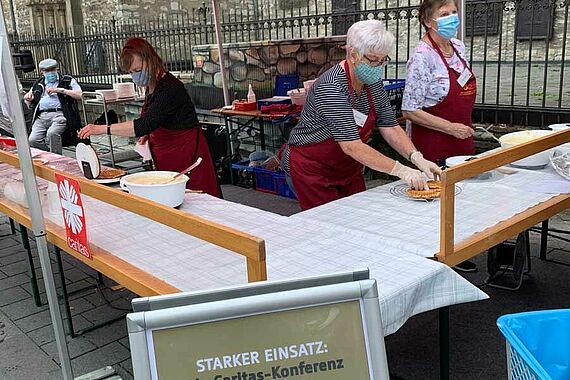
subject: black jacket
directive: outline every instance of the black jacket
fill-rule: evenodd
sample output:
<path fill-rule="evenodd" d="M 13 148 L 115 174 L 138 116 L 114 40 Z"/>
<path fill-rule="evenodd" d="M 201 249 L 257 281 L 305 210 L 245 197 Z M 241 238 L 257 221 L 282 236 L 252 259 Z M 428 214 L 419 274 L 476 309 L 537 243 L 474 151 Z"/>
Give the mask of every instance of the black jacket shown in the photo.
<path fill-rule="evenodd" d="M 81 129 L 82 125 L 77 102 L 73 97 L 58 93 L 58 97 L 60 101 L 63 111 L 62 111 L 67 121 L 67 129 L 62 135 L 63 145 L 65 146 L 76 145 L 78 141 L 77 132 Z M 38 116 L 38 108 L 40 100 L 45 89 L 45 79 L 42 75 L 31 87 L 33 98 L 30 108 L 34 109 L 32 124 Z M 62 88 L 72 90 L 71 85 L 72 77 L 68 75 L 62 76 L 58 74 L 59 78 L 58 88 Z"/>

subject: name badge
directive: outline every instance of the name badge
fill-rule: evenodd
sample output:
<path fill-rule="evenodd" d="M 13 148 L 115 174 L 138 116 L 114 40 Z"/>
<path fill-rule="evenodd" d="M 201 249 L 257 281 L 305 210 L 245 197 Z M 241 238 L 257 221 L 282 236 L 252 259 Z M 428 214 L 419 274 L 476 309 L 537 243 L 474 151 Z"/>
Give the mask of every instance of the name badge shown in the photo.
<path fill-rule="evenodd" d="M 361 128 L 364 126 L 367 120 L 368 117 L 369 116 L 362 113 L 355 109 L 353 109 L 354 120 L 355 120 L 357 126 Z"/>
<path fill-rule="evenodd" d="M 465 68 L 457 80 L 460 86 L 463 88 L 470 79 L 471 79 L 472 75 L 471 71 L 469 69 Z"/>

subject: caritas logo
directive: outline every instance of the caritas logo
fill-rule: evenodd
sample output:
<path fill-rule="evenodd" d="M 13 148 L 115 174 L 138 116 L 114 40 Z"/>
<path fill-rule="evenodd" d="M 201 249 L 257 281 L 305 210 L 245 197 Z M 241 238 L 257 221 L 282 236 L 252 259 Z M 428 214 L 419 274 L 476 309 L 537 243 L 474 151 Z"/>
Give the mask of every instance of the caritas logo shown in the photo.
<path fill-rule="evenodd" d="M 56 182 L 67 235 L 67 244 L 73 250 L 92 260 L 92 256 L 89 249 L 86 230 L 85 215 L 80 195 L 79 186 L 78 182 L 70 178 L 56 174 Z"/>

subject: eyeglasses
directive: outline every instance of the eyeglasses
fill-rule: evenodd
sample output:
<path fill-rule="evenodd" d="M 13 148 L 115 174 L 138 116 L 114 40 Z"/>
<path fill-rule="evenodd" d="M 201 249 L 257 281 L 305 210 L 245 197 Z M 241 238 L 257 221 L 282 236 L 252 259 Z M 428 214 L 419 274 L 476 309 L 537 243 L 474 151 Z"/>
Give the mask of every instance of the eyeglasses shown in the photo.
<path fill-rule="evenodd" d="M 373 60 L 364 55 L 363 58 L 367 61 L 370 66 L 375 67 L 381 67 L 387 65 L 387 63 L 391 61 L 391 59 L 389 56 L 385 56 L 383 59 L 377 60 Z"/>

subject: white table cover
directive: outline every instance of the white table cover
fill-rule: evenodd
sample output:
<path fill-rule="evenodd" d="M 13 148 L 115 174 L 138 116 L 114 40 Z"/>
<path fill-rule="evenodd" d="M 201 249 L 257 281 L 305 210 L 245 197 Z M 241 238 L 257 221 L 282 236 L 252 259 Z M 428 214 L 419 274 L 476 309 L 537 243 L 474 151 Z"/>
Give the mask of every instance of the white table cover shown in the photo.
<path fill-rule="evenodd" d="M 348 233 L 362 240 L 371 240 L 391 247 L 395 250 L 412 253 L 424 257 L 431 257 L 439 251 L 440 201 L 429 202 L 417 201 L 392 195 L 389 190 L 402 182 L 395 182 L 344 198 L 294 215 L 289 218 L 302 222 L 318 223 L 323 228 Z M 465 181 L 457 185 L 462 189 L 455 199 L 455 244 L 459 243 L 476 234 L 559 194 L 560 191 L 544 192 L 554 172 L 550 167 L 543 170 L 525 170 L 519 169 L 517 173 L 510 175 L 495 174 L 491 181 Z"/>
<path fill-rule="evenodd" d="M 352 231 L 338 231 L 307 220 L 289 218 L 202 194 L 187 194 L 181 209 L 205 218 L 258 236 L 266 240 L 268 280 L 277 280 L 327 274 L 366 267 L 370 268 L 372 277 L 378 281 L 379 297 L 385 334 L 393 333 L 411 316 L 425 311 L 455 304 L 485 299 L 488 296 L 443 264 L 414 255 L 373 239 L 363 238 Z M 139 268 L 184 291 L 213 288 L 247 283 L 246 258 L 137 215 L 83 195 L 83 200 L 87 221 L 87 232 L 90 242 Z M 0 184 L 21 179 L 19 171 L 6 164 L 0 164 Z M 48 214 L 47 204 L 44 208 L 44 216 L 54 223 L 63 226 L 61 214 Z M 38 179 L 42 189 L 46 187 L 45 181 Z"/>

